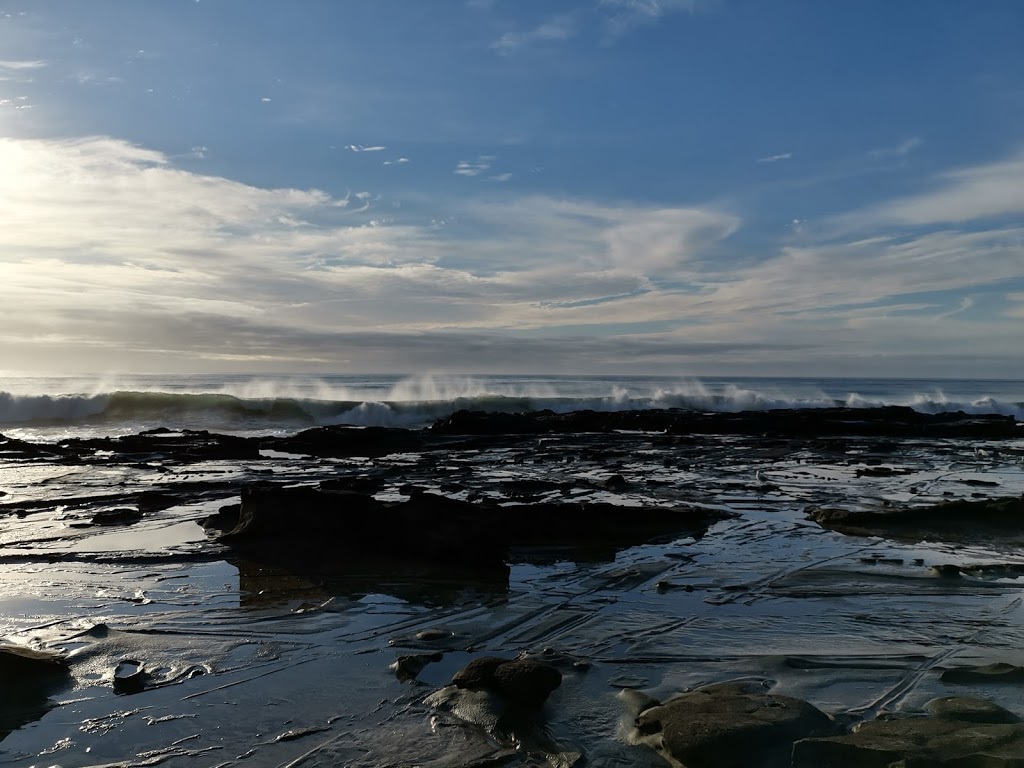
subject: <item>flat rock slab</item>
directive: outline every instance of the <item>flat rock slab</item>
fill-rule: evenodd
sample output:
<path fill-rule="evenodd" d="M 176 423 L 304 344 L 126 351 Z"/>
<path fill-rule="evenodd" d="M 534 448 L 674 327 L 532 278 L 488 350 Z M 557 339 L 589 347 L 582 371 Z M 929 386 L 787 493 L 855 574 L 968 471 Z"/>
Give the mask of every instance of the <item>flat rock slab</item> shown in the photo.
<path fill-rule="evenodd" d="M 852 733 L 840 736 L 805 739 L 794 745 L 792 764 L 793 768 L 922 768 L 1024 768 L 1024 726 L 1014 714 L 989 702 L 962 697 L 949 697 L 929 703 L 930 716 L 877 720 L 865 723 Z"/>
<path fill-rule="evenodd" d="M 750 692 L 746 686 L 731 683 L 711 686 L 684 694 L 666 703 L 641 712 L 635 723 L 642 734 L 660 736 L 660 750 L 689 768 L 789 768 L 793 743 L 800 739 L 831 732 L 833 725 L 830 718 L 812 705 L 800 699 L 760 692 Z"/>
<path fill-rule="evenodd" d="M 945 670 L 940 678 L 943 683 L 952 684 L 985 684 L 998 683 L 1017 684 L 1024 683 L 1024 667 L 1001 662 L 973 667 L 958 667 Z"/>

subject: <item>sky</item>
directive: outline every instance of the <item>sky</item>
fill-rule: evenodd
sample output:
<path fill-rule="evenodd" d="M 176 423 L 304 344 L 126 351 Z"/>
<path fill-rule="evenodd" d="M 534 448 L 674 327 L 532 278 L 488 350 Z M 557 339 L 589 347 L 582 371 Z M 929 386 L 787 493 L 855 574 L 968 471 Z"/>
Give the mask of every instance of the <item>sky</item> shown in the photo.
<path fill-rule="evenodd" d="M 1024 4 L 1016 0 L 860 0 L 846 3 L 803 0 L 0 0 L 0 369 L 39 372 L 509 373 L 1024 378 Z"/>

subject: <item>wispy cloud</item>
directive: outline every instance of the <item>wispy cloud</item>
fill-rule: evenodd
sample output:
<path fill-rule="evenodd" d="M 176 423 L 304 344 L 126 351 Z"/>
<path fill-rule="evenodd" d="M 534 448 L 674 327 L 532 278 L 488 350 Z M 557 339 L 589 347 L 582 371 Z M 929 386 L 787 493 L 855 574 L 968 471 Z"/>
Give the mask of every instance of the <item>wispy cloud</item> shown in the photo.
<path fill-rule="evenodd" d="M 562 15 L 550 19 L 530 30 L 517 32 L 513 31 L 507 32 L 491 44 L 492 49 L 503 55 L 507 55 L 532 44 L 543 42 L 562 41 L 570 39 L 578 33 L 578 25 L 575 15 Z"/>
<path fill-rule="evenodd" d="M 608 30 L 614 35 L 621 35 L 638 26 L 653 23 L 670 14 L 682 12 L 694 13 L 702 6 L 708 5 L 708 0 L 599 0 L 599 6 L 609 11 L 610 15 L 607 21 Z"/>
<path fill-rule="evenodd" d="M 773 163 L 791 159 L 794 153 L 788 152 L 779 154 L 762 157 L 756 159 L 756 163 Z"/>
<path fill-rule="evenodd" d="M 382 165 L 386 166 L 395 165 L 402 165 L 411 162 L 410 158 L 404 157 L 400 157 L 394 160 L 388 160 L 383 162 Z"/>
<path fill-rule="evenodd" d="M 0 60 L 0 69 L 18 71 L 39 69 L 47 66 L 47 62 L 43 60 Z"/>
<path fill-rule="evenodd" d="M 836 218 L 835 223 L 842 227 L 859 229 L 892 226 L 918 226 L 956 223 L 1024 214 L 1024 151 L 1005 160 L 963 168 L 939 174 L 930 180 L 931 189 L 918 194 L 894 199 Z"/>
<path fill-rule="evenodd" d="M 1006 357 L 1007 339 L 1019 336 L 1019 279 L 1024 256 L 1024 227 L 1010 223 L 986 228 L 981 218 L 964 227 L 878 236 L 869 228 L 821 237 L 805 232 L 800 244 L 763 248 L 753 260 L 732 237 L 743 223 L 734 212 L 711 206 L 660 206 L 535 196 L 450 204 L 445 214 L 467 225 L 454 229 L 423 221 L 371 220 L 374 194 L 364 189 L 341 199 L 319 190 L 268 189 L 182 169 L 164 154 L 105 137 L 72 141 L 0 139 L 0 211 L 0 271 L 4 276 L 4 302 L 0 303 L 0 354 L 12 364 L 86 365 L 92 350 L 102 349 L 104 365 L 180 365 L 183 360 L 293 370 L 347 360 L 367 371 L 441 359 L 453 366 L 531 366 L 674 365 L 685 359 L 783 367 L 803 357 L 832 361 L 839 350 L 850 359 L 899 360 L 940 340 L 945 355 Z M 969 304 L 978 287 L 1004 284 L 1011 304 L 999 322 L 978 322 L 984 303 Z M 1005 173 L 1007 161 L 941 175 L 938 184 L 969 184 Z"/>
<path fill-rule="evenodd" d="M 351 145 L 346 145 L 345 148 L 353 152 L 377 152 L 387 150 L 386 146 L 379 145 L 367 146 L 353 144 Z"/>
<path fill-rule="evenodd" d="M 507 182 L 512 178 L 513 174 L 511 172 L 502 173 L 490 176 L 487 179 L 498 182 Z"/>
<path fill-rule="evenodd" d="M 477 176 L 489 170 L 494 159 L 494 156 L 482 155 L 475 161 L 467 161 L 463 160 L 458 162 L 454 171 L 456 175 L 471 177 Z"/>
<path fill-rule="evenodd" d="M 911 137 L 898 145 L 891 147 L 881 148 L 870 150 L 866 153 L 868 157 L 875 158 L 895 158 L 904 157 L 924 143 L 923 139 L 916 137 Z"/>

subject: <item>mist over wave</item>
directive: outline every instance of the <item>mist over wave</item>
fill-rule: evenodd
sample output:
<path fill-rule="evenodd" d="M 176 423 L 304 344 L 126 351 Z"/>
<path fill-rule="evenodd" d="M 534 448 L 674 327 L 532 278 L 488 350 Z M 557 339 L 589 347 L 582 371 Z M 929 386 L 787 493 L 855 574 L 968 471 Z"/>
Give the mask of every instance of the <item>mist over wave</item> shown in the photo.
<path fill-rule="evenodd" d="M 964 411 L 968 413 L 998 413 L 1024 419 L 1024 382 L 930 382 L 910 380 L 747 379 L 741 380 L 622 377 L 400 376 L 255 377 L 205 376 L 109 378 L 103 381 L 33 378 L 0 381 L 0 430 L 6 434 L 31 439 L 58 439 L 75 435 L 126 434 L 162 426 L 177 429 L 207 429 L 221 432 L 282 434 L 313 426 L 332 425 L 423 427 L 460 409 L 513 412 L 548 409 L 559 412 L 587 409 L 602 411 L 666 408 L 726 412 L 788 408 L 909 406 L 922 412 Z"/>

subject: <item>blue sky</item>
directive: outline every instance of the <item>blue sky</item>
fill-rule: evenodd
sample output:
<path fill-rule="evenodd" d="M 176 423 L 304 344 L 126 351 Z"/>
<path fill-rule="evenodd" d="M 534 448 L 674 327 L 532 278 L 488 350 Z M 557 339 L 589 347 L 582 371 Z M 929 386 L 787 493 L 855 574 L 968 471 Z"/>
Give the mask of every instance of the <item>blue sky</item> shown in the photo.
<path fill-rule="evenodd" d="M 50 371 L 510 372 L 1024 377 L 1024 45 L 1024 6 L 1015 0 L 824 3 L 819 0 L 309 0 L 278 4 L 259 0 L 36 0 L 0 5 L 0 351 L 7 369 Z"/>

